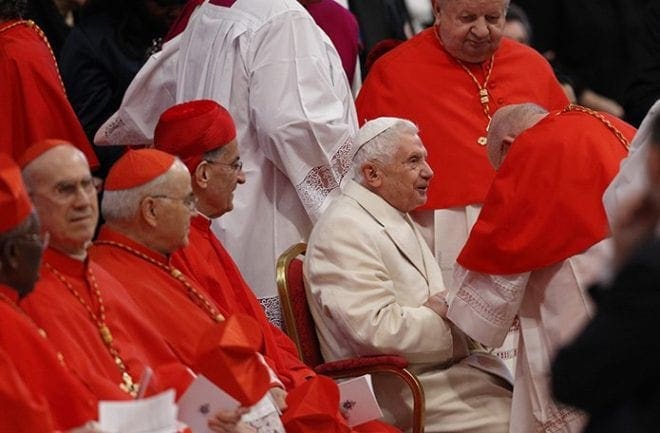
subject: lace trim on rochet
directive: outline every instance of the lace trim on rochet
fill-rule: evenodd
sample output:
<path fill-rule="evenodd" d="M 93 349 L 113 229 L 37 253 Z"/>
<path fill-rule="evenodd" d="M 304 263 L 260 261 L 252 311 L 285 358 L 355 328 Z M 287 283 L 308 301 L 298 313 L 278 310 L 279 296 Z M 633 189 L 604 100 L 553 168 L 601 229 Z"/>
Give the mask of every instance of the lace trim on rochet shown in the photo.
<path fill-rule="evenodd" d="M 490 306 L 489 303 L 480 296 L 477 290 L 467 284 L 462 286 L 457 293 L 456 297 L 462 300 L 473 309 L 483 318 L 497 326 L 504 326 L 509 319 L 509 317 L 501 311 Z M 502 296 L 505 299 L 510 302 L 514 301 L 518 294 L 516 289 L 505 284 L 496 284 L 498 291 Z"/>
<path fill-rule="evenodd" d="M 276 297 L 260 298 L 259 302 L 263 308 L 269 322 L 274 325 L 283 330 L 283 322 L 279 297 L 275 296 Z"/>
<path fill-rule="evenodd" d="M 352 142 L 351 138 L 347 138 L 332 157 L 331 166 L 323 165 L 312 168 L 301 182 L 295 186 L 301 201 L 308 214 L 317 217 L 326 198 L 334 189 L 338 188 L 343 177 L 348 171 L 351 165 L 350 155 L 352 147 Z"/>

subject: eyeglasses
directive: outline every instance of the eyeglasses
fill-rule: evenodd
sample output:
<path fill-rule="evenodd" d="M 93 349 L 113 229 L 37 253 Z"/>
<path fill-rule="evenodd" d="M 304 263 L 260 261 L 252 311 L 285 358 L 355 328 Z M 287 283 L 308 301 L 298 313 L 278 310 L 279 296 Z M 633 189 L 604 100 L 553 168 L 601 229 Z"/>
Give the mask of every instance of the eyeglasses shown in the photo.
<path fill-rule="evenodd" d="M 214 164 L 226 166 L 230 168 L 235 172 L 241 171 L 243 167 L 243 162 L 241 161 L 240 160 L 232 163 L 224 163 L 219 161 L 211 160 L 203 160 L 206 162 L 212 165 Z"/>
<path fill-rule="evenodd" d="M 187 208 L 191 211 L 197 210 L 198 198 L 194 194 L 190 194 L 184 197 L 174 197 L 166 195 L 153 195 L 148 197 L 155 198 L 159 198 L 172 200 L 179 201 Z"/>

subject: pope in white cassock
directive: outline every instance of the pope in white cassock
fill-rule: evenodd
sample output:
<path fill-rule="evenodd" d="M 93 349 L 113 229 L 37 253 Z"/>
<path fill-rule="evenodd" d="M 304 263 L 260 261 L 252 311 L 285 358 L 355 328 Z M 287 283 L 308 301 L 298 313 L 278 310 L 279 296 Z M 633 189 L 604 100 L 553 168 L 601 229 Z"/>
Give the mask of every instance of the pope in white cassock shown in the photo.
<path fill-rule="evenodd" d="M 445 288 L 439 266 L 407 212 L 426 202 L 429 182 L 433 173 L 426 160 L 426 150 L 419 137 L 415 125 L 408 121 L 394 118 L 378 118 L 366 123 L 357 135 L 358 150 L 353 160 L 355 171 L 353 179 L 342 184 L 342 194 L 334 200 L 315 226 L 310 239 L 304 264 L 304 272 L 309 303 L 317 328 L 323 356 L 329 361 L 358 356 L 393 354 L 404 356 L 422 384 L 426 396 L 425 432 L 508 433 L 511 393 L 505 378 L 509 371 L 499 358 L 484 352 L 471 352 L 465 334 L 446 320 Z M 375 392 L 388 420 L 405 431 L 410 430 L 412 399 L 403 381 L 377 374 L 374 378 Z"/>
<path fill-rule="evenodd" d="M 119 109 L 97 133 L 95 140 L 98 144 L 151 144 L 156 123 L 161 113 L 174 104 L 196 99 L 212 99 L 227 107 L 235 121 L 246 183 L 236 194 L 233 211 L 213 223 L 214 231 L 226 246 L 272 321 L 280 323 L 279 304 L 275 287 L 275 262 L 280 253 L 294 243 L 307 239 L 313 223 L 325 208 L 347 169 L 352 137 L 357 130 L 357 121 L 351 93 L 339 56 L 329 39 L 296 0 L 212 0 L 202 4 L 193 14 L 184 32 L 164 44 L 162 51 L 152 56 L 131 84 Z"/>

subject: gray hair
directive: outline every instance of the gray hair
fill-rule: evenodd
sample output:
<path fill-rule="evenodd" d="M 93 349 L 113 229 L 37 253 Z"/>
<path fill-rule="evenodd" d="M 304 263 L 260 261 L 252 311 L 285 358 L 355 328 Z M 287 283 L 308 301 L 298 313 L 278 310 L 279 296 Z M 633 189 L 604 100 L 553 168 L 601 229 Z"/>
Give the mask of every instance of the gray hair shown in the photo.
<path fill-rule="evenodd" d="M 215 149 L 213 149 L 204 153 L 202 157 L 202 160 L 209 160 L 213 161 L 219 159 L 225 151 L 226 150 L 226 146 L 222 146 Z"/>
<path fill-rule="evenodd" d="M 500 146 L 505 137 L 509 135 L 516 137 L 525 130 L 537 123 L 542 115 L 546 115 L 548 111 L 542 107 L 534 103 L 524 103 L 505 106 L 496 111 L 492 117 L 489 128 L 487 141 L 488 149 L 488 156 L 492 165 L 497 166 L 496 162 L 502 160 L 503 155 L 500 155 Z"/>
<path fill-rule="evenodd" d="M 363 184 L 365 180 L 362 172 L 362 168 L 366 163 L 375 162 L 386 164 L 391 161 L 398 148 L 399 140 L 403 135 L 408 134 L 416 135 L 419 131 L 418 127 L 411 121 L 404 119 L 399 119 L 391 126 L 384 131 L 365 143 L 358 149 L 353 158 L 352 166 L 353 170 L 353 180 L 359 183 Z"/>
<path fill-rule="evenodd" d="M 162 187 L 170 180 L 172 173 L 182 170 L 188 171 L 187 167 L 183 163 L 179 158 L 175 158 L 175 160 L 170 168 L 166 172 L 152 180 L 144 184 L 134 188 L 120 190 L 104 191 L 101 206 L 102 215 L 105 220 L 111 223 L 126 223 L 131 221 L 138 214 L 141 201 L 146 197 L 162 193 Z"/>

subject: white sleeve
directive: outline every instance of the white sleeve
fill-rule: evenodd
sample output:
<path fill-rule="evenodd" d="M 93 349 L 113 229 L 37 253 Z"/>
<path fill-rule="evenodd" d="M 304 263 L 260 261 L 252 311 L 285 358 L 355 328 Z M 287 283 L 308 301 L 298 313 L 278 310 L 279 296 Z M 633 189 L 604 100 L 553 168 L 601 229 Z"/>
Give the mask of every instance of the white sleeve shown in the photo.
<path fill-rule="evenodd" d="M 455 268 L 453 281 L 454 285 L 448 297 L 449 309 L 446 317 L 473 339 L 489 347 L 500 347 L 504 340 L 519 310 L 531 272 L 527 272 L 513 275 L 492 275 L 476 272 L 466 269 L 457 263 Z"/>
<path fill-rule="evenodd" d="M 310 17 L 304 11 L 287 13 L 270 21 L 256 32 L 249 48 L 246 62 L 250 75 L 249 90 L 250 121 L 256 128 L 260 148 L 268 159 L 289 178 L 312 221 L 316 220 L 330 193 L 339 186 L 342 176 L 347 172 L 350 165 L 349 157 L 352 146 L 352 138 L 358 127 L 351 92 L 334 48 Z"/>
<path fill-rule="evenodd" d="M 177 59 L 181 34 L 164 44 L 161 51 L 151 56 L 132 81 L 124 95 L 120 108 L 101 126 L 95 135 L 94 140 L 95 145 L 151 145 L 153 141 L 154 130 L 161 114 L 176 103 L 176 78 Z"/>

